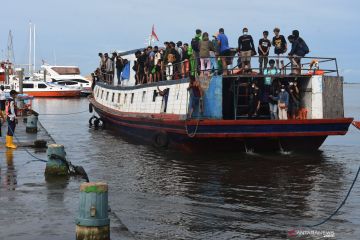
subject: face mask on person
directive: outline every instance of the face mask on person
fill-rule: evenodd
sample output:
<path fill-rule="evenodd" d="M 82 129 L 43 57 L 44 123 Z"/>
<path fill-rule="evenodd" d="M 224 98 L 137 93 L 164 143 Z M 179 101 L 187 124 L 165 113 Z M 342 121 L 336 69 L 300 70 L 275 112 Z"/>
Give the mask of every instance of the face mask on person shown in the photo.
<path fill-rule="evenodd" d="M 286 90 L 283 88 L 280 90 L 283 92 Z"/>
<path fill-rule="evenodd" d="M 247 35 L 249 33 L 246 31 L 242 33 L 245 35 Z"/>

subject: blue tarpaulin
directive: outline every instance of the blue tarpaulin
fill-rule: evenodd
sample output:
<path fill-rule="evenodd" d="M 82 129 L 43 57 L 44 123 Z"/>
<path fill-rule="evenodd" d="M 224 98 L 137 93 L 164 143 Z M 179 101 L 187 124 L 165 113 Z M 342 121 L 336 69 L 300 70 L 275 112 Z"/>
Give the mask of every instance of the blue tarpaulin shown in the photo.
<path fill-rule="evenodd" d="M 130 76 L 130 62 L 128 62 L 125 66 L 123 70 L 121 75 L 121 79 L 122 81 L 125 80 L 129 80 Z"/>

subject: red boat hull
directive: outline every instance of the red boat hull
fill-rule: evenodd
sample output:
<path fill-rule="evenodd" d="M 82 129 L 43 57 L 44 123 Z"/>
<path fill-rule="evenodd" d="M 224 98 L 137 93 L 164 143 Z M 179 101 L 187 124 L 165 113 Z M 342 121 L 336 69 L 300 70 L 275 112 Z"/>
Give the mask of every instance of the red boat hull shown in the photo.
<path fill-rule="evenodd" d="M 81 92 L 80 90 L 76 90 L 72 91 L 42 91 L 44 92 L 36 91 L 26 91 L 23 93 L 25 93 L 31 96 L 36 97 L 79 97 Z"/>
<path fill-rule="evenodd" d="M 123 133 L 140 138 L 157 146 L 172 146 L 192 151 L 195 150 L 222 150 L 242 151 L 250 148 L 257 151 L 278 149 L 291 150 L 317 150 L 329 135 L 345 135 L 353 118 L 328 119 L 288 120 L 192 120 L 181 120 L 181 115 L 163 114 L 153 114 L 127 113 L 108 108 L 98 103 L 93 98 L 89 98 L 91 103 L 104 122 L 106 126 L 116 129 Z"/>

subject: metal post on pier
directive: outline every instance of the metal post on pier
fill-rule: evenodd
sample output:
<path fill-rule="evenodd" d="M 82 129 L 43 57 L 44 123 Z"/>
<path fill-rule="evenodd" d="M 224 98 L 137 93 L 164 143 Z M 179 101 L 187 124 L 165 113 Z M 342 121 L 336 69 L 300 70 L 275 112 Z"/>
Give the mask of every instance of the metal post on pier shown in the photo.
<path fill-rule="evenodd" d="M 79 213 L 76 219 L 76 240 L 84 240 L 88 239 L 97 240 L 110 240 L 110 220 L 108 216 L 108 184 L 101 182 L 91 182 L 87 183 L 82 183 L 80 186 Z"/>
<path fill-rule="evenodd" d="M 47 154 L 48 160 L 46 164 L 45 175 L 46 177 L 59 176 L 68 176 L 69 174 L 69 170 L 68 172 L 69 166 L 67 165 L 66 158 L 66 153 L 63 145 L 57 144 L 50 144 L 47 150 Z"/>
<path fill-rule="evenodd" d="M 24 68 L 21 68 L 18 73 L 19 81 L 19 93 L 22 94 L 23 94 L 23 89 L 24 73 Z"/>
<path fill-rule="evenodd" d="M 46 82 L 46 76 L 47 72 L 45 68 L 43 72 L 43 81 Z"/>

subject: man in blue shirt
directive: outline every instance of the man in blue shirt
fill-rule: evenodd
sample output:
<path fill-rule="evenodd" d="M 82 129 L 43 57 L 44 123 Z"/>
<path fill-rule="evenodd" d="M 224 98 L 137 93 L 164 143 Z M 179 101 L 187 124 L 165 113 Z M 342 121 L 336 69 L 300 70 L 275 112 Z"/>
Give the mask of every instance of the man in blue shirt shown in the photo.
<path fill-rule="evenodd" d="M 223 75 L 227 75 L 227 57 L 228 59 L 231 55 L 231 52 L 229 47 L 228 40 L 227 36 L 224 34 L 224 30 L 225 29 L 221 28 L 219 30 L 219 35 L 217 36 L 219 48 L 219 55 L 221 56 L 223 71 Z"/>

